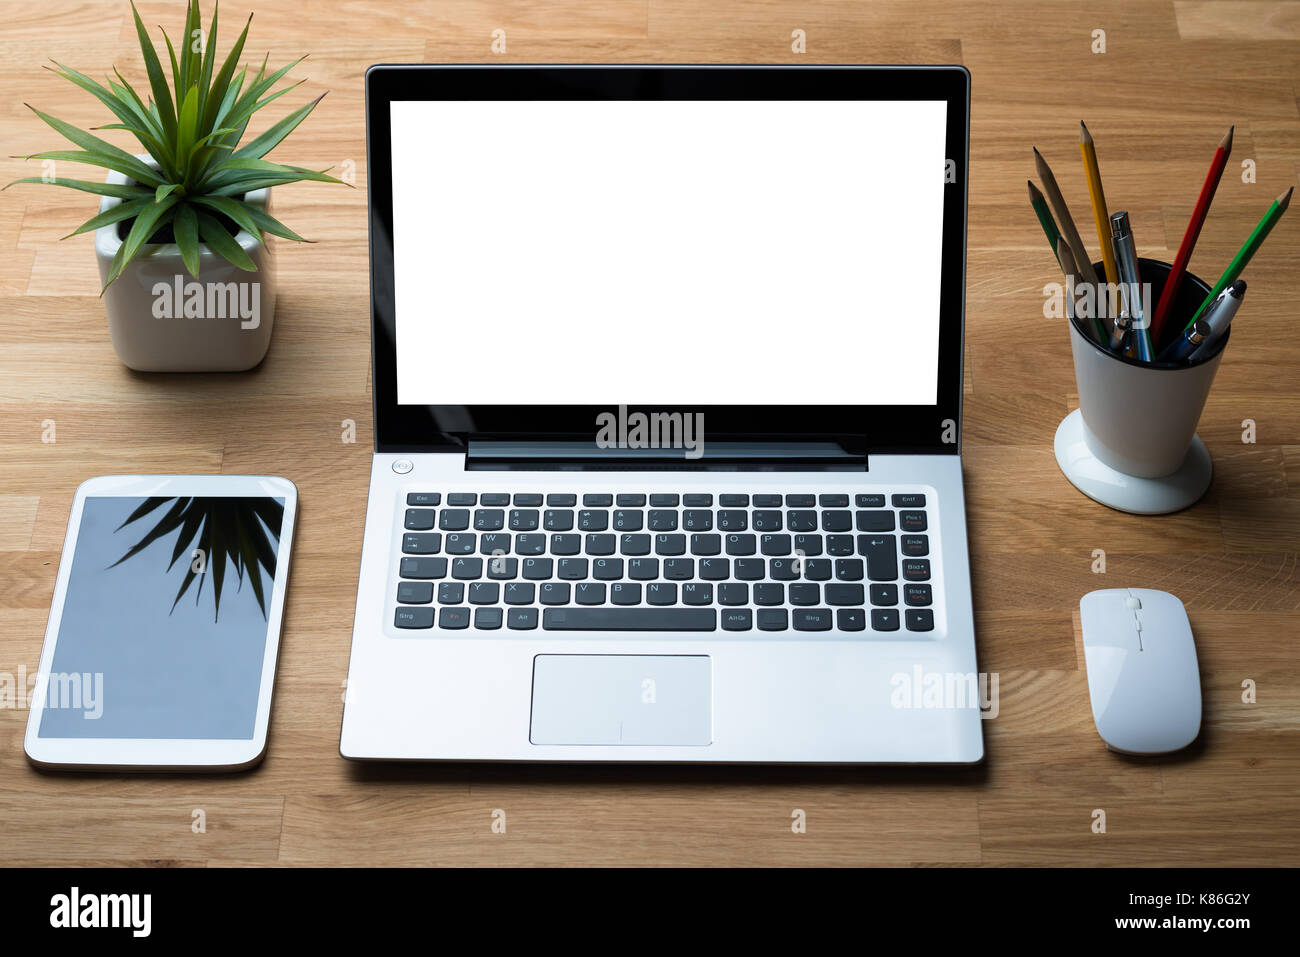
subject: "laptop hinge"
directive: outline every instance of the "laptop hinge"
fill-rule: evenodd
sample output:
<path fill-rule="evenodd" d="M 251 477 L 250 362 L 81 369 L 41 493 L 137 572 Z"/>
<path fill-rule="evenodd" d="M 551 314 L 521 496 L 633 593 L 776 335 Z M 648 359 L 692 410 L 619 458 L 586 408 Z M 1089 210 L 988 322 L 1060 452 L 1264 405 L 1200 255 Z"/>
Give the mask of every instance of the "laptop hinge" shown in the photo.
<path fill-rule="evenodd" d="M 710 442 L 694 449 L 601 447 L 593 441 L 547 441 L 470 439 L 466 456 L 466 470 L 676 470 L 867 471 L 867 456 L 848 452 L 835 442 Z"/>

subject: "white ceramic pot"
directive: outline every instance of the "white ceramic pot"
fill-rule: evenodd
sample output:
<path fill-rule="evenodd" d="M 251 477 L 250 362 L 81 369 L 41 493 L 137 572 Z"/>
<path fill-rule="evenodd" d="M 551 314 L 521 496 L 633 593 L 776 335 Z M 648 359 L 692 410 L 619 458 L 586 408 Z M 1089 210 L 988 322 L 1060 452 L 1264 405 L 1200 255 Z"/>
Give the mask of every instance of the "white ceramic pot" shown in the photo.
<path fill-rule="evenodd" d="M 197 280 L 186 271 L 176 244 L 146 244 L 103 294 L 112 343 L 118 356 L 131 369 L 148 372 L 203 372 L 248 370 L 262 361 L 269 347 L 275 306 L 274 256 L 271 249 L 242 229 L 235 239 L 257 266 L 256 273 L 239 269 L 204 246 L 200 255 L 200 271 Z M 101 285 L 122 242 L 116 222 L 95 231 L 95 247 Z M 250 192 L 245 201 L 269 211 L 269 188 Z M 127 184 L 128 177 L 111 170 L 106 181 L 111 184 Z M 120 204 L 119 198 L 102 197 L 100 212 Z M 148 155 L 139 157 L 153 165 Z"/>

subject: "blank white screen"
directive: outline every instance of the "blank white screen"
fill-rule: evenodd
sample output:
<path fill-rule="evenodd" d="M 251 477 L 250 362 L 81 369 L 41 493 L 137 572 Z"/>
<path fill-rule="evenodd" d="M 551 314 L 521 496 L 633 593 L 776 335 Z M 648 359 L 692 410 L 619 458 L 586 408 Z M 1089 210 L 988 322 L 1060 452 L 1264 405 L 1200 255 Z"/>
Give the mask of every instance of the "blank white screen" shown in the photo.
<path fill-rule="evenodd" d="M 399 404 L 935 404 L 937 391 L 946 106 L 942 101 L 412 101 L 391 103 L 396 335 Z"/>

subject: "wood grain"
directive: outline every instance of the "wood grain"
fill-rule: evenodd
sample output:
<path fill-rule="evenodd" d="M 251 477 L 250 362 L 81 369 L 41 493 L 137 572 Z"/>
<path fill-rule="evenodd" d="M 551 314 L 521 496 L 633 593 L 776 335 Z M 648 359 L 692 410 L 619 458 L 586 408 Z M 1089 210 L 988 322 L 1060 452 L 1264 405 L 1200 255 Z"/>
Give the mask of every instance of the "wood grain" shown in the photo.
<path fill-rule="evenodd" d="M 316 245 L 278 244 L 280 294 L 270 355 L 250 374 L 176 377 L 130 373 L 116 360 L 108 340 L 89 236 L 59 241 L 94 209 L 88 196 L 31 185 L 0 193 L 0 673 L 35 668 L 74 488 L 89 475 L 122 471 L 277 472 L 301 487 L 300 524 L 267 761 L 250 774 L 198 777 L 45 774 L 30 768 L 21 752 L 26 710 L 0 707 L 0 857 L 12 863 L 205 864 L 1300 864 L 1300 781 L 1300 560 L 1300 342 L 1295 335 L 1300 221 L 1285 218 L 1248 270 L 1251 293 L 1199 428 L 1216 460 L 1215 486 L 1205 500 L 1181 515 L 1148 520 L 1102 510 L 1063 481 L 1050 450 L 1056 424 L 1077 402 L 1064 328 L 1041 318 L 1043 284 L 1058 279 L 1023 190 L 1036 144 L 1050 160 L 1078 221 L 1087 220 L 1085 177 L 1075 154 L 1079 118 L 1094 132 L 1110 205 L 1131 210 L 1140 255 L 1171 258 L 1218 138 L 1235 122 L 1236 148 L 1190 269 L 1211 281 L 1275 195 L 1296 181 L 1300 146 L 1300 2 L 1137 2 L 1069 0 L 886 0 L 820 3 L 654 0 L 578 2 L 279 0 L 256 8 L 250 55 L 313 55 L 293 75 L 308 81 L 284 103 L 330 94 L 276 155 L 283 161 L 350 170 L 355 189 L 303 183 L 277 189 L 277 214 Z M 999 675 L 999 716 L 985 723 L 988 762 L 974 769 L 358 767 L 340 760 L 337 747 L 372 438 L 370 414 L 363 71 L 372 61 L 491 61 L 492 30 L 506 30 L 508 62 L 963 62 L 974 74 L 964 427 L 980 666 Z M 1207 715 L 1202 739 L 1184 754 L 1150 762 L 1106 752 L 1092 725 L 1077 633 L 1077 601 L 1086 590 L 1129 584 L 1171 589 L 1186 599 L 1200 650 Z M 143 77 L 125 1 L 51 0 L 9 8 L 0 38 L 0 101 L 8 155 L 53 148 L 57 138 L 20 104 L 26 101 L 79 125 L 107 121 L 94 99 L 38 68 L 48 56 L 95 76 L 117 65 L 134 83 Z M 177 3 L 143 0 L 145 23 L 174 23 Z M 40 170 L 0 156 L 3 181 Z M 242 21 L 248 0 L 223 5 L 223 23 Z M 191 833 L 192 809 L 207 809 L 207 834 Z M 492 834 L 493 810 L 507 812 L 507 834 Z M 806 31 L 807 53 L 792 53 L 792 30 Z M 794 809 L 807 813 L 807 834 L 791 832 Z M 1092 833 L 1094 810 L 1106 810 L 1106 833 Z M 1107 52 L 1091 52 L 1096 29 L 1106 30 Z M 1255 182 L 1242 181 L 1241 159 L 1254 160 Z M 356 443 L 340 441 L 347 419 L 356 422 Z M 1255 685 L 1256 704 L 1243 703 L 1243 681 Z M 58 441 L 41 441 L 52 418 Z"/>

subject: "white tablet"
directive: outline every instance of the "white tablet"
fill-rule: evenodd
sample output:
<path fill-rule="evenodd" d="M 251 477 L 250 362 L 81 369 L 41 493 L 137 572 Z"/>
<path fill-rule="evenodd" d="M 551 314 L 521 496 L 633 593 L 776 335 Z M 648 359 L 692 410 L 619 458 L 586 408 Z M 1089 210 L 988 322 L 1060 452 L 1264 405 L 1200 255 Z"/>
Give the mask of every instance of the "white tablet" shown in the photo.
<path fill-rule="evenodd" d="M 78 487 L 72 507 L 26 729 L 25 751 L 34 764 L 53 768 L 227 770 L 255 765 L 264 755 L 297 502 L 296 486 L 284 478 L 264 476 L 153 476 L 94 477 Z"/>

